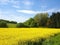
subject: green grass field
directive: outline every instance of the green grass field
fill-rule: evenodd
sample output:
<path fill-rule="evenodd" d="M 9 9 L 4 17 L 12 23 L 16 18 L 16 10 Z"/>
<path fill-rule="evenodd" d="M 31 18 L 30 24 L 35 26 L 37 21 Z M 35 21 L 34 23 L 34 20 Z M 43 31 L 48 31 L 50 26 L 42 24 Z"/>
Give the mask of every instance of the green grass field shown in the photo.
<path fill-rule="evenodd" d="M 60 45 L 60 33 L 56 35 L 47 39 L 43 42 L 43 45 Z"/>
<path fill-rule="evenodd" d="M 16 24 L 11 23 L 7 23 L 9 29 L 10 28 L 16 28 Z"/>

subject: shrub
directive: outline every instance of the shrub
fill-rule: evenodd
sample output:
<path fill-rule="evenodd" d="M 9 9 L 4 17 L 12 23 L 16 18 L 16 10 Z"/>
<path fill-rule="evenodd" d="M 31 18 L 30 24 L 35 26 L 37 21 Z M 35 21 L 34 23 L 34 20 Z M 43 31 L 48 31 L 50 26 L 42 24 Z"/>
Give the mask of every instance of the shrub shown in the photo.
<path fill-rule="evenodd" d="M 0 24 L 0 28 L 7 28 L 8 27 L 6 22 L 5 21 L 1 21 Z"/>
<path fill-rule="evenodd" d="M 17 25 L 17 29 L 18 28 L 29 27 L 23 23 L 18 23 Z"/>

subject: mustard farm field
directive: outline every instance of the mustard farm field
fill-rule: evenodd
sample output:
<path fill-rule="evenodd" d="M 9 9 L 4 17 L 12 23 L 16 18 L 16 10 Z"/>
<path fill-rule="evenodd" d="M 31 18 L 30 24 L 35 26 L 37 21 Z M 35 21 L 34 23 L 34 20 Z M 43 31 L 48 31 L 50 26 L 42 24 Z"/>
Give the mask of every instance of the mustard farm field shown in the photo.
<path fill-rule="evenodd" d="M 41 37 L 45 38 L 50 36 L 50 35 L 54 36 L 53 35 L 60 32 L 60 29 L 56 29 L 44 28 L 0 28 L 0 45 L 17 45 L 18 41 L 28 40 L 32 39 L 33 40 L 36 38 L 41 38 Z"/>

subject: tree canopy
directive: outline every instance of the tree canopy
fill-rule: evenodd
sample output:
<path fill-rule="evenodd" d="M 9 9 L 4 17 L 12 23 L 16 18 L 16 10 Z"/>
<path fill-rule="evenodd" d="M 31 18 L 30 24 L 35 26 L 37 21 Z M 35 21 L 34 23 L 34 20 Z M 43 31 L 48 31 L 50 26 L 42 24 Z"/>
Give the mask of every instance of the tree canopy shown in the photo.
<path fill-rule="evenodd" d="M 52 15 L 51 15 L 48 23 L 48 27 L 55 28 L 60 28 L 60 12 L 56 12 L 58 13 L 52 13 Z"/>
<path fill-rule="evenodd" d="M 25 27 L 43 27 L 56 28 L 60 28 L 60 12 L 54 12 L 56 13 L 52 13 L 52 14 L 49 18 L 49 14 L 47 13 L 40 13 L 36 14 L 33 18 L 30 18 L 26 21 L 22 23 L 18 23 L 15 21 L 11 21 L 0 19 L 0 27 L 8 27 L 7 23 L 8 25 L 8 23 L 13 24 L 17 24 L 16 28 L 17 27 L 21 28 L 23 27 L 27 28 Z"/>
<path fill-rule="evenodd" d="M 46 26 L 46 25 L 48 18 L 48 13 L 40 13 L 36 14 L 36 16 L 34 18 L 34 19 L 37 23 L 39 26 Z"/>
<path fill-rule="evenodd" d="M 0 28 L 7 28 L 8 27 L 6 22 L 5 21 L 1 21 L 0 24 Z"/>

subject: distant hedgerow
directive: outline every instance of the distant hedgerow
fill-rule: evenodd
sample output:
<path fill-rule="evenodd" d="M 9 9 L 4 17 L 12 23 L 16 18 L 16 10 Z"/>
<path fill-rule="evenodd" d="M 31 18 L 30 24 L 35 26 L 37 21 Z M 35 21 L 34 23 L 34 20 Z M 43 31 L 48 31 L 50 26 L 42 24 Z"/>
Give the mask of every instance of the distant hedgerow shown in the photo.
<path fill-rule="evenodd" d="M 0 28 L 7 28 L 8 27 L 6 22 L 5 21 L 1 21 L 0 24 Z"/>

